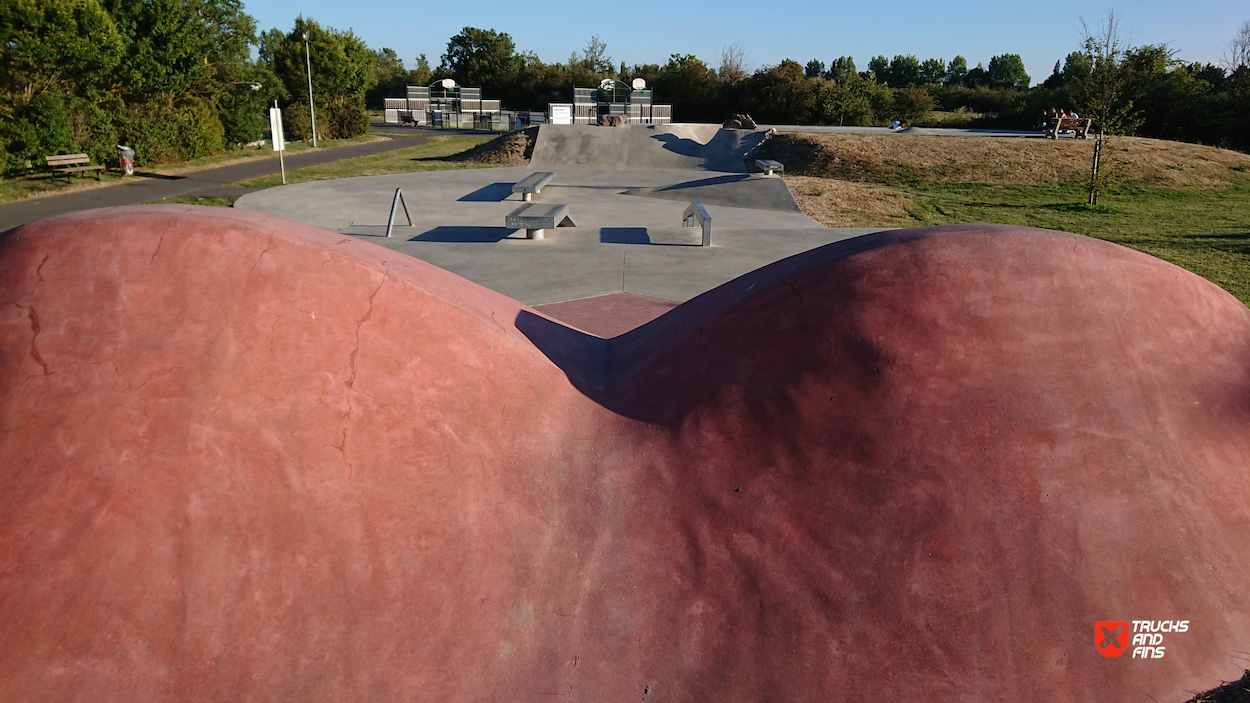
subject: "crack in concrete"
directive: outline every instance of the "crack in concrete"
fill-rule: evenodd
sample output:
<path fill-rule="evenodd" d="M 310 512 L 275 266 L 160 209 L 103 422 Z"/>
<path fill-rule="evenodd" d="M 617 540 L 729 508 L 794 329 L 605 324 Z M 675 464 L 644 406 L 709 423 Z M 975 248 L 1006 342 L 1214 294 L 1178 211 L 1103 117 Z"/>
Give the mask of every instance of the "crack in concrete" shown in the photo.
<path fill-rule="evenodd" d="M 360 337 L 363 324 L 371 319 L 374 302 L 377 295 L 385 284 L 389 274 L 388 271 L 383 277 L 382 281 L 369 297 L 367 311 L 357 322 L 354 347 L 349 356 L 349 375 L 345 382 L 347 409 L 343 416 L 344 422 L 340 443 L 336 445 L 331 445 L 343 455 L 343 460 L 349 470 L 348 480 L 351 481 L 354 473 L 354 466 L 346 457 L 346 443 L 351 424 L 351 418 L 354 412 L 354 405 L 352 399 L 356 374 L 356 358 L 360 348 Z"/>
<path fill-rule="evenodd" d="M 44 376 L 50 375 L 49 366 L 40 353 L 37 347 L 37 338 L 41 329 L 36 311 L 33 305 L 27 308 L 27 318 L 29 319 L 32 331 L 32 337 L 30 347 L 30 356 L 42 367 Z"/>
<path fill-rule="evenodd" d="M 265 249 L 260 254 L 257 259 L 249 270 L 249 275 L 253 272 L 265 254 L 272 249 L 274 238 L 271 233 Z"/>
<path fill-rule="evenodd" d="M 804 300 L 803 296 L 793 284 L 791 284 L 789 280 L 784 278 L 779 281 L 788 288 L 797 296 L 801 306 L 803 304 Z"/>
<path fill-rule="evenodd" d="M 157 247 L 154 252 L 149 261 L 149 266 L 151 264 L 159 253 L 165 237 L 168 232 L 168 226 L 165 231 L 161 235 L 158 241 Z"/>

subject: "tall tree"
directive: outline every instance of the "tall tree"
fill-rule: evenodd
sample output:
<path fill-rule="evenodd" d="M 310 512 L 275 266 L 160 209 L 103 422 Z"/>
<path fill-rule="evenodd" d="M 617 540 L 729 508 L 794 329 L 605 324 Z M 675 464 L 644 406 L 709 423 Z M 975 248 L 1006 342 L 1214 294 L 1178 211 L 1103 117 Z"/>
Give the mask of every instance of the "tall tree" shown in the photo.
<path fill-rule="evenodd" d="M 839 83 L 846 81 L 853 77 L 857 76 L 857 73 L 853 57 L 849 56 L 842 56 L 830 63 L 828 74 L 829 79 Z"/>
<path fill-rule="evenodd" d="M 825 71 L 825 64 L 817 59 L 811 59 L 806 65 L 804 71 L 806 78 L 817 78 L 822 77 Z"/>
<path fill-rule="evenodd" d="M 947 72 L 947 66 L 944 60 L 937 58 L 931 58 L 925 60 L 920 67 L 919 77 L 921 83 L 931 85 L 938 85 L 944 82 Z"/>
<path fill-rule="evenodd" d="M 948 64 L 946 77 L 945 81 L 947 85 L 956 86 L 962 86 L 968 73 L 967 61 L 962 55 L 957 55 Z"/>
<path fill-rule="evenodd" d="M 1022 90 L 1027 90 L 1031 80 L 1026 70 L 1021 57 L 1017 54 L 1005 54 L 991 57 L 986 73 L 987 78 L 990 84 L 996 87 L 1016 88 Z"/>
<path fill-rule="evenodd" d="M 462 86 L 481 87 L 485 96 L 498 96 L 509 90 L 515 82 L 524 64 L 523 56 L 516 52 L 515 45 L 510 35 L 493 29 L 487 30 L 465 26 L 461 32 L 450 39 L 441 60 L 440 70 L 444 71 Z"/>
<path fill-rule="evenodd" d="M 896 55 L 889 64 L 888 77 L 885 84 L 893 88 L 903 88 L 918 85 L 921 81 L 920 73 L 921 67 L 919 60 L 913 55 Z"/>
<path fill-rule="evenodd" d="M 308 72 L 306 65 L 311 64 L 313 101 L 317 111 L 317 134 L 328 138 L 357 136 L 368 129 L 367 116 L 364 112 L 366 93 L 376 79 L 375 70 L 379 56 L 350 30 L 346 32 L 322 26 L 313 20 L 300 16 L 274 52 L 274 71 L 283 82 L 292 102 L 307 109 L 308 91 Z M 306 115 L 302 109 L 288 110 L 289 128 L 294 138 L 305 138 L 311 133 L 308 125 L 302 121 Z M 305 32 L 308 37 L 308 49 L 305 48 Z"/>

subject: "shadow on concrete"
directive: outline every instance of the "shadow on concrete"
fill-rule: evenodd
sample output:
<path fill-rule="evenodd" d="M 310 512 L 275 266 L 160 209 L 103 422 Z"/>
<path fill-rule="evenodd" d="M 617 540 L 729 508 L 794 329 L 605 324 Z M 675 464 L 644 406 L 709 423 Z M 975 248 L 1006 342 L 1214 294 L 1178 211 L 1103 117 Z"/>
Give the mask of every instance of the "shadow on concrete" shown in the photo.
<path fill-rule="evenodd" d="M 600 242 L 607 244 L 652 244 L 646 227 L 606 227 L 600 229 Z"/>
<path fill-rule="evenodd" d="M 182 180 L 188 177 L 187 176 L 179 175 L 166 175 L 149 172 L 134 171 L 133 177 L 139 177 L 166 180 Z"/>
<path fill-rule="evenodd" d="M 646 227 L 608 227 L 600 229 L 600 243 L 609 244 L 620 244 L 671 247 L 701 247 L 701 242 L 659 241 L 652 239 Z M 698 230 L 688 229 L 683 229 L 682 234 L 676 236 L 684 238 L 686 232 L 694 232 Z M 669 236 L 666 232 L 663 236 Z"/>
<path fill-rule="evenodd" d="M 517 230 L 504 227 L 450 226 L 438 226 L 408 240 L 409 241 L 456 243 L 495 243 L 512 235 Z"/>
<path fill-rule="evenodd" d="M 653 192 L 669 192 L 700 188 L 709 186 L 722 185 L 744 181 L 753 178 L 750 174 L 742 173 L 744 174 L 732 174 L 683 182 L 667 186 L 647 189 Z"/>
<path fill-rule="evenodd" d="M 457 202 L 502 202 L 512 195 L 511 189 L 514 184 L 510 182 L 508 183 L 492 183 L 459 198 Z"/>

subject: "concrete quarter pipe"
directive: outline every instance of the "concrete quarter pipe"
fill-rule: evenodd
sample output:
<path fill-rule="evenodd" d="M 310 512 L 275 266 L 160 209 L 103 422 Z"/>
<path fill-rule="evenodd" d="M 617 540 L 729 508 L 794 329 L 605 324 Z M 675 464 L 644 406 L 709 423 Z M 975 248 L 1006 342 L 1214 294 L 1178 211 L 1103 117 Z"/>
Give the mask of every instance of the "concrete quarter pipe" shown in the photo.
<path fill-rule="evenodd" d="M 1250 531 L 1250 311 L 1216 286 L 1157 259 L 1075 235 L 983 225 L 888 232 L 813 250 L 716 289 L 617 339 L 592 340 L 500 295 L 409 257 L 278 217 L 174 206 L 93 211 L 33 223 L 0 237 L 0 700 L 636 700 L 1177 701 L 1240 673 L 1235 652 L 1250 651 L 1246 534 Z M 1167 658 L 1103 657 L 1090 635 L 1097 620 L 1189 620 L 1187 633 L 1167 635 Z"/>

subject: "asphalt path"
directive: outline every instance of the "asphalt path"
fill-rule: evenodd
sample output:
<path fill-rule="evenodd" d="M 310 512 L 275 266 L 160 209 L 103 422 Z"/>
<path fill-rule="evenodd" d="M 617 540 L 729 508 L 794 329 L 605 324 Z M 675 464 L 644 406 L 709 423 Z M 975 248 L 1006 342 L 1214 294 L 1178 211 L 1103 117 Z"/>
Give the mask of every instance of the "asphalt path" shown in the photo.
<path fill-rule="evenodd" d="M 29 199 L 0 205 L 0 232 L 37 220 L 61 214 L 96 208 L 140 204 L 169 198 L 238 195 L 253 189 L 221 188 L 230 184 L 281 172 L 279 160 L 274 158 L 258 158 L 241 163 L 169 176 L 150 175 L 131 178 L 115 185 Z M 446 131 L 432 130 L 386 131 L 387 140 L 356 144 L 292 155 L 285 159 L 287 170 L 312 166 L 362 156 L 376 154 L 419 145 Z"/>

